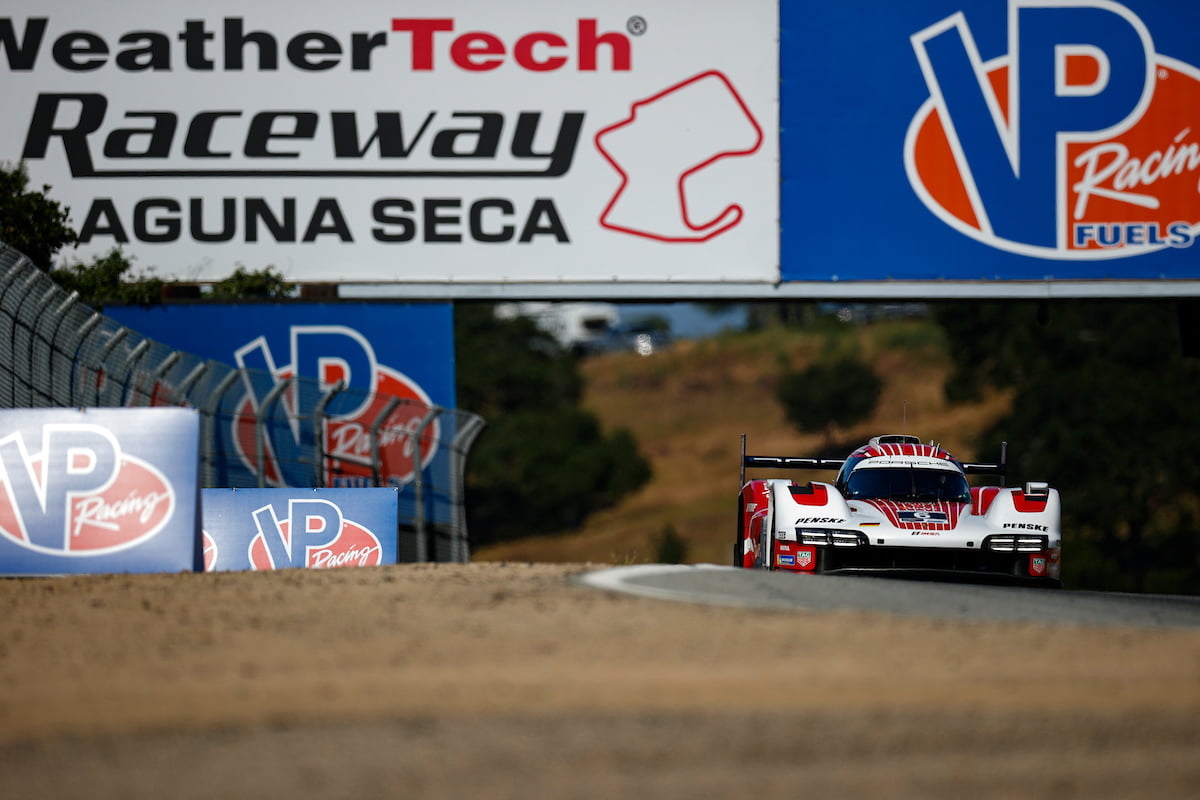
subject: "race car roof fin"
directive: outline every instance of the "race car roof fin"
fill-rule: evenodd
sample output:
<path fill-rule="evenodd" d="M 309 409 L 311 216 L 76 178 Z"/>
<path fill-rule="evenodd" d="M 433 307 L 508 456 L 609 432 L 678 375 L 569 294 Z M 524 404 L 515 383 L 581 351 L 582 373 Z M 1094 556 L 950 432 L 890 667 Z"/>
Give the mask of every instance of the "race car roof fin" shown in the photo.
<path fill-rule="evenodd" d="M 1000 458 L 998 462 L 991 463 L 987 462 L 962 462 L 963 471 L 968 474 L 986 474 L 1002 476 L 1006 474 L 1007 456 L 1007 442 L 1001 442 L 1001 449 Z"/>

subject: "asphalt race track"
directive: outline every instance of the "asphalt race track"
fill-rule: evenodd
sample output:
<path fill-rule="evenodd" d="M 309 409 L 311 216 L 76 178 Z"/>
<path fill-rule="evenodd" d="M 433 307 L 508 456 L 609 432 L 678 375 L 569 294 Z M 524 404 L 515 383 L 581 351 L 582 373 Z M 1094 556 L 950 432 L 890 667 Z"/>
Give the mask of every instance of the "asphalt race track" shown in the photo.
<path fill-rule="evenodd" d="M 1140 627 L 1200 627 L 1200 597 L 1106 593 L 855 576 L 800 575 L 716 566 L 639 565 L 598 571 L 581 576 L 576 580 L 593 587 L 668 600 L 745 608 L 872 611 L 919 617 Z"/>

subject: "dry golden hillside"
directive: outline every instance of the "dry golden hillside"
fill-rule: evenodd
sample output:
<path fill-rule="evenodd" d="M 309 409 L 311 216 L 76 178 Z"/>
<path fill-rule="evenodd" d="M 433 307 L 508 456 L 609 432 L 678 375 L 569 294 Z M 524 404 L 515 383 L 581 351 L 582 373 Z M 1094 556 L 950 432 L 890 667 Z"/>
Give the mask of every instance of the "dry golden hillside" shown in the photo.
<path fill-rule="evenodd" d="M 775 384 L 784 369 L 800 369 L 824 355 L 854 351 L 870 362 L 886 384 L 873 418 L 853 429 L 832 431 L 836 442 L 854 446 L 877 434 L 906 432 L 937 441 L 962 459 L 995 458 L 972 451 L 973 437 L 1007 409 L 1007 399 L 996 394 L 972 405 L 947 405 L 942 387 L 949 365 L 939 328 L 924 320 L 903 320 L 805 330 L 781 328 L 678 342 L 647 357 L 621 352 L 599 355 L 584 361 L 585 406 L 598 415 L 607 429 L 629 428 L 653 466 L 653 478 L 643 489 L 614 507 L 593 515 L 580 530 L 504 543 L 473 552 L 473 560 L 560 562 L 639 563 L 656 561 L 657 543 L 669 525 L 686 543 L 688 563 L 729 563 L 734 534 L 740 434 L 746 433 L 751 455 L 815 455 L 827 445 L 825 432 L 799 432 L 787 423 L 775 396 Z M 799 479 L 831 480 L 832 473 L 777 473 Z"/>

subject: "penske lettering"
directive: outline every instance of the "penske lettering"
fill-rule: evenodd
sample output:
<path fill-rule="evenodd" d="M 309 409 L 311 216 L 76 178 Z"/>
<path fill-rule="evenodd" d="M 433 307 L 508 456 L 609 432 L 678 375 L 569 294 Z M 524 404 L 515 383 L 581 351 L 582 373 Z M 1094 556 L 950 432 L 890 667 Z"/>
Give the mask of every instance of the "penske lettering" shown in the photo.
<path fill-rule="evenodd" d="M 1011 529 L 1028 530 L 1044 532 L 1048 531 L 1048 526 L 1040 524 L 1028 523 L 1006 523 L 1001 526 L 1005 529 Z"/>
<path fill-rule="evenodd" d="M 243 17 L 226 17 L 216 26 L 203 19 L 187 20 L 178 31 L 133 30 L 117 35 L 115 42 L 98 32 L 73 30 L 49 39 L 47 17 L 29 17 L 20 29 L 11 17 L 0 18 L 0 45 L 11 71 L 33 71 L 44 53 L 62 70 L 75 73 L 112 68 L 130 73 L 181 70 L 200 72 L 278 71 L 283 63 L 305 72 L 327 71 L 342 67 L 358 72 L 389 67 L 379 62 L 379 51 L 397 39 L 408 60 L 401 65 L 412 72 L 428 72 L 445 63 L 465 72 L 487 72 L 509 64 L 528 71 L 543 72 L 573 67 L 582 73 L 599 71 L 628 72 L 633 64 L 630 37 L 618 31 L 600 32 L 597 19 L 576 19 L 572 32 L 532 31 L 513 36 L 478 30 L 468 22 L 461 25 L 455 18 L 393 18 L 384 29 L 349 33 L 341 37 L 326 31 L 304 31 L 284 40 L 265 30 L 249 30 Z M 455 33 L 464 26 L 469 32 Z"/>

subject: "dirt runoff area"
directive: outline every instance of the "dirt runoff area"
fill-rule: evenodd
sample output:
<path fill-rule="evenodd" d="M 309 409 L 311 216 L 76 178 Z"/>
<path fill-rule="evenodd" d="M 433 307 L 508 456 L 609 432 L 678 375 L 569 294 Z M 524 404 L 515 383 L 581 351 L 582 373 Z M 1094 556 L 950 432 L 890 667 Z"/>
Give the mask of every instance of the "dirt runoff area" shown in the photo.
<path fill-rule="evenodd" d="M 1149 630 L 927 620 L 861 613 L 774 612 L 698 606 L 614 594 L 568 583 L 585 566 L 481 563 L 309 571 L 0 580 L 0 798 L 601 798 L 794 797 L 985 798 L 1200 797 L 1200 630 Z"/>

